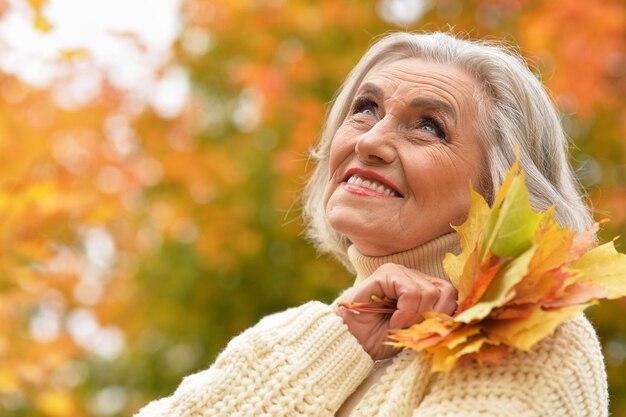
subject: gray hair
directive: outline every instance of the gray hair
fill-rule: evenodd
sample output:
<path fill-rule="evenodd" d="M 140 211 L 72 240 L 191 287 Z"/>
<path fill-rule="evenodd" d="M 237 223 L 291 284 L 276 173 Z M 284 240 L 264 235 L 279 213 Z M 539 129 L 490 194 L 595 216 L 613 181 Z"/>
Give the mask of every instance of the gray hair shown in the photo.
<path fill-rule="evenodd" d="M 516 159 L 515 147 L 519 148 L 521 168 L 526 171 L 531 204 L 535 210 L 544 211 L 552 205 L 556 205 L 555 216 L 560 224 L 578 232 L 586 230 L 592 223 L 592 217 L 577 188 L 577 183 L 568 162 L 567 141 L 558 114 L 545 89 L 520 56 L 509 48 L 485 42 L 464 40 L 447 33 L 436 32 L 428 34 L 396 33 L 385 36 L 372 45 L 346 79 L 328 112 L 326 122 L 318 144 L 311 152 L 311 158 L 318 162 L 303 194 L 303 214 L 307 229 L 306 233 L 320 251 L 331 253 L 351 270 L 346 251 L 351 241 L 331 228 L 326 218 L 323 200 L 325 188 L 329 178 L 329 153 L 332 139 L 345 118 L 359 86 L 368 73 L 389 63 L 407 58 L 418 58 L 433 62 L 453 65 L 475 78 L 480 86 L 480 94 L 475 94 L 480 119 L 477 123 L 477 129 L 484 151 L 484 181 L 478 187 L 490 203 L 496 191 L 502 183 L 507 171 Z"/>

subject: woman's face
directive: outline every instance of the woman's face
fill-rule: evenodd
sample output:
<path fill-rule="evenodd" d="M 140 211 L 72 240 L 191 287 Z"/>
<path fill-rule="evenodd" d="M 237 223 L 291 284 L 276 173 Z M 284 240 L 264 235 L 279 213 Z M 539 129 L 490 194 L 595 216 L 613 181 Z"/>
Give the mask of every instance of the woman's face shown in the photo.
<path fill-rule="evenodd" d="M 345 120 L 334 136 L 330 151 L 330 179 L 326 187 L 324 199 L 326 215 L 332 227 L 352 241 L 361 253 L 372 256 L 380 256 L 407 250 L 453 230 L 450 225 L 460 225 L 466 218 L 470 206 L 469 182 L 478 187 L 483 157 L 475 126 L 478 118 L 475 96 L 479 86 L 470 76 L 453 66 L 409 58 L 388 64 L 368 74 L 358 89 Z"/>

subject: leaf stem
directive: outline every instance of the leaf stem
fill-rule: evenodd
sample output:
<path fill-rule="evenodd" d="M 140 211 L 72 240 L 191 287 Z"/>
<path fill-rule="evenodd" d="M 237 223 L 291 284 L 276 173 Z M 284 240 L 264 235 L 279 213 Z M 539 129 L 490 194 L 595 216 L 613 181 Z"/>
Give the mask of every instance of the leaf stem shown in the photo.
<path fill-rule="evenodd" d="M 375 295 L 370 295 L 370 302 L 339 302 L 339 307 L 343 308 L 355 314 L 368 313 L 393 314 L 397 308 L 397 300 L 394 300 L 387 297 L 381 298 Z"/>

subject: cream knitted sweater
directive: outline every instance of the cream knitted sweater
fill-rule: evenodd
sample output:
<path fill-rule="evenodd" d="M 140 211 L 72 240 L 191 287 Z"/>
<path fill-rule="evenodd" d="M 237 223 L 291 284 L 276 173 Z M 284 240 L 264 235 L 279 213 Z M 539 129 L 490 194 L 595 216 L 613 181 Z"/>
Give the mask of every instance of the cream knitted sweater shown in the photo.
<path fill-rule="evenodd" d="M 608 397 L 604 364 L 597 338 L 590 324 L 582 315 L 561 325 L 554 334 L 536 345 L 531 352 L 515 352 L 497 366 L 458 365 L 448 374 L 430 374 L 428 362 L 412 351 L 403 351 L 390 360 L 374 364 L 330 306 L 316 301 L 267 317 L 232 340 L 209 369 L 185 378 L 173 395 L 150 403 L 138 413 L 136 417 L 179 416 L 244 416 L 361 417 L 386 416 L 390 417 L 553 416 L 607 416 Z M 446 277 L 440 264 L 444 253 L 455 248 L 456 237 L 450 233 L 410 251 L 389 257 L 367 258 L 351 248 L 348 254 L 357 271 L 357 279 L 363 279 L 384 262 L 400 263 L 437 277 Z"/>

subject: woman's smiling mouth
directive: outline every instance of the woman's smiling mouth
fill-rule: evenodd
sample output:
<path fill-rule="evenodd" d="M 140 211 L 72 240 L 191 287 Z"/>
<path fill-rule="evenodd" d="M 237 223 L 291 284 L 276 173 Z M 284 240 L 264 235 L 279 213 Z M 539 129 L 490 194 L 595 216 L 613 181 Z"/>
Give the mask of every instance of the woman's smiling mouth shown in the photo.
<path fill-rule="evenodd" d="M 347 173 L 342 185 L 345 190 L 354 194 L 377 197 L 402 197 L 402 195 L 396 190 L 394 186 L 381 176 L 373 172 L 367 172 L 363 170 L 351 169 Z"/>

